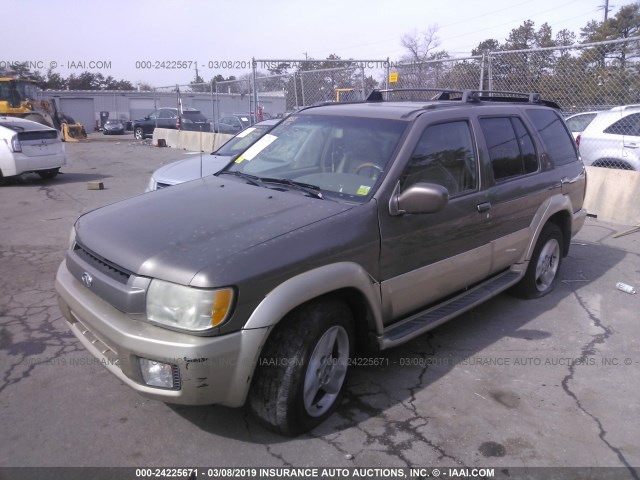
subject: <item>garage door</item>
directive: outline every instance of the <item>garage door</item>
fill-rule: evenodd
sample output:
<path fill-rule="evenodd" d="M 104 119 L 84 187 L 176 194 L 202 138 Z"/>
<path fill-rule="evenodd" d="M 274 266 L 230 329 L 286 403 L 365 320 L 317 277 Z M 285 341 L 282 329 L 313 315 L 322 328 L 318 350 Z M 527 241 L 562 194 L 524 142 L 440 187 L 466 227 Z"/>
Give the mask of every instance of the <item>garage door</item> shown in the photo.
<path fill-rule="evenodd" d="M 88 133 L 94 131 L 97 117 L 94 105 L 94 100 L 91 98 L 60 98 L 59 108 L 63 113 L 72 117 L 76 122 L 80 122 Z"/>
<path fill-rule="evenodd" d="M 141 119 L 148 115 L 155 110 L 156 101 L 153 99 L 141 99 L 131 98 L 129 101 L 130 119 L 134 120 Z"/>

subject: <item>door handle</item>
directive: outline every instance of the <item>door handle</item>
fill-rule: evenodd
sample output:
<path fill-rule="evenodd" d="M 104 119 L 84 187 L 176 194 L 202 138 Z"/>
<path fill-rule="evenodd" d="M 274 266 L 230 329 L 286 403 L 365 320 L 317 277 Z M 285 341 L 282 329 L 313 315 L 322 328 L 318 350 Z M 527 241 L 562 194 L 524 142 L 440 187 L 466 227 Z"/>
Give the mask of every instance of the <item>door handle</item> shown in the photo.
<path fill-rule="evenodd" d="M 485 202 L 477 205 L 477 209 L 479 213 L 482 213 L 491 209 L 491 203 L 489 202 Z"/>

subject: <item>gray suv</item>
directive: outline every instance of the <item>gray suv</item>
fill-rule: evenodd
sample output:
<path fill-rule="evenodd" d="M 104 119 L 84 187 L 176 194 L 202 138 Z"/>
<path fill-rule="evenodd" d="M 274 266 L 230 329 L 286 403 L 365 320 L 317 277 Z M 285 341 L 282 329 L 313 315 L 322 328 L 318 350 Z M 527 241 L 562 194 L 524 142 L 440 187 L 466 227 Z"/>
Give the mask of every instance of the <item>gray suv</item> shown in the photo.
<path fill-rule="evenodd" d="M 551 291 L 571 239 L 584 223 L 585 170 L 556 105 L 533 94 L 509 97 L 474 91 L 445 91 L 428 101 L 392 101 L 394 92 L 374 91 L 366 102 L 319 105 L 292 114 L 216 174 L 113 204 L 81 216 L 73 227 L 70 247 L 57 273 L 56 284 L 61 311 L 79 341 L 124 383 L 147 397 L 175 404 L 240 406 L 246 403 L 261 422 L 281 434 L 292 435 L 311 429 L 328 417 L 339 405 L 350 366 L 367 359 L 359 352 L 396 347 L 508 289 L 521 297 L 539 297 Z"/>

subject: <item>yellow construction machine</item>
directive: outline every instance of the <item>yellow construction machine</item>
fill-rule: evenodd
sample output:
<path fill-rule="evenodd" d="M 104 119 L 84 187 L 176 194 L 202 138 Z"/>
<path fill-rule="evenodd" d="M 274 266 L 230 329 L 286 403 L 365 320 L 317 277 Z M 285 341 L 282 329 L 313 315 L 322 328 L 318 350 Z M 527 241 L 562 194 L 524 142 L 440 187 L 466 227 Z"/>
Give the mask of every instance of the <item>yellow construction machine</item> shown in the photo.
<path fill-rule="evenodd" d="M 87 135 L 83 126 L 61 112 L 58 112 L 55 101 L 38 100 L 38 90 L 37 83 L 32 80 L 7 77 L 0 77 L 0 116 L 15 116 L 38 122 L 59 130 L 63 141 L 76 142 L 86 139 Z"/>

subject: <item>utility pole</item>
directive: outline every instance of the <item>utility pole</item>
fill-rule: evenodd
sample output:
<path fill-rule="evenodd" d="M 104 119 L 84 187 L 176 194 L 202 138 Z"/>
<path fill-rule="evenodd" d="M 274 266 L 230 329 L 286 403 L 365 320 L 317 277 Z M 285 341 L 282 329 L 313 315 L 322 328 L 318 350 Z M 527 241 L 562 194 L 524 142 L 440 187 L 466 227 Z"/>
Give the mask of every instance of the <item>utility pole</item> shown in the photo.
<path fill-rule="evenodd" d="M 608 14 L 610 10 L 609 5 L 609 0 L 605 0 L 605 2 L 604 6 L 600 6 L 599 8 L 604 10 L 604 21 L 606 22 L 608 18 Z M 611 5 L 612 9 L 614 6 L 615 5 Z"/>

